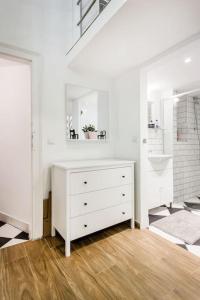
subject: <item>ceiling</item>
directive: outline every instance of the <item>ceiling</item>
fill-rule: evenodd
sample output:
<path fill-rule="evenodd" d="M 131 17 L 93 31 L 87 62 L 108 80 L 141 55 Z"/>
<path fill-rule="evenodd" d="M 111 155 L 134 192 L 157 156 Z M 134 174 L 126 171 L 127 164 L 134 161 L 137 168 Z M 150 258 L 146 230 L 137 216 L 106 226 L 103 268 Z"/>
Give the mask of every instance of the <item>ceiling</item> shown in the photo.
<path fill-rule="evenodd" d="M 174 52 L 163 59 L 152 68 L 148 73 L 148 94 L 155 91 L 165 91 L 173 89 L 179 92 L 183 92 L 195 89 L 200 87 L 200 39 L 198 39 L 185 46 Z"/>
<path fill-rule="evenodd" d="M 200 0 L 128 0 L 123 6 L 115 15 L 73 60 L 69 66 L 77 71 L 91 74 L 97 72 L 102 75 L 112 78 L 118 76 L 127 70 L 149 60 L 180 42 L 200 32 Z"/>
<path fill-rule="evenodd" d="M 67 96 L 68 100 L 72 100 L 82 97 L 87 94 L 91 92 L 92 92 L 92 90 L 87 88 L 75 85 L 69 84 L 68 83 L 66 88 L 67 94 Z"/>

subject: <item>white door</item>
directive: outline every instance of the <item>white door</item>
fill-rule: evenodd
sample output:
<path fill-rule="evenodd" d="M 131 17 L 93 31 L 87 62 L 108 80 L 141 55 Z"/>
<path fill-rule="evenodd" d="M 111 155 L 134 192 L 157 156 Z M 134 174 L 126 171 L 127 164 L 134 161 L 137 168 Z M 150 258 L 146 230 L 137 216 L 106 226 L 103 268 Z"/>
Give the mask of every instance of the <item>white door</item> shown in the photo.
<path fill-rule="evenodd" d="M 31 169 L 31 66 L 28 64 L 3 58 L 0 58 L 0 211 L 3 215 L 8 216 L 30 226 L 32 222 L 32 204 Z"/>

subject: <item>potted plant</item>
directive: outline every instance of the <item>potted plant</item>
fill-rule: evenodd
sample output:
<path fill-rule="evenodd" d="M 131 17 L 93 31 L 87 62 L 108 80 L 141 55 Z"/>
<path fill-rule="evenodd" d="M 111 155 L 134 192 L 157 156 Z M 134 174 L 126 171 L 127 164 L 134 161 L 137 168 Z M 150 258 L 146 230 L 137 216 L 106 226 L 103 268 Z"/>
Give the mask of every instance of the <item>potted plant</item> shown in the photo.
<path fill-rule="evenodd" d="M 86 124 L 82 129 L 82 130 L 84 133 L 85 139 L 89 139 L 88 127 Z"/>
<path fill-rule="evenodd" d="M 89 124 L 87 128 L 88 129 L 89 139 L 97 139 L 97 132 L 94 125 L 90 124 Z"/>
<path fill-rule="evenodd" d="M 90 124 L 89 125 L 85 125 L 82 129 L 82 130 L 84 133 L 86 139 L 97 139 L 97 132 L 94 125 Z"/>

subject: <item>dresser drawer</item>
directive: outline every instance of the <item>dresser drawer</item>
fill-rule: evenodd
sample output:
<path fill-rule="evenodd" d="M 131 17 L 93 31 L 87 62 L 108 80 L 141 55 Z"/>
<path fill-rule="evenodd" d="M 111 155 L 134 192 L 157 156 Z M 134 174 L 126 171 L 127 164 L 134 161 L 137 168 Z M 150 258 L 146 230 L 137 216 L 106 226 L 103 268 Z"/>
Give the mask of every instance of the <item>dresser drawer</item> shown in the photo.
<path fill-rule="evenodd" d="M 129 202 L 124 204 L 98 211 L 92 213 L 77 217 L 71 219 L 70 222 L 71 240 L 74 240 L 78 238 L 89 234 L 105 228 L 132 218 L 132 204 L 133 203 Z"/>
<path fill-rule="evenodd" d="M 87 214 L 91 212 L 104 209 L 110 207 L 118 205 L 131 201 L 131 185 L 124 185 L 119 187 L 102 190 L 86 193 L 74 195 L 71 196 L 71 204 L 70 213 L 71 217 L 75 217 L 81 215 Z"/>
<path fill-rule="evenodd" d="M 116 187 L 118 186 L 130 184 L 132 182 L 133 178 L 131 178 L 131 167 L 126 167 L 124 168 L 120 168 L 103 170 L 93 171 L 74 173 L 71 174 L 70 183 L 70 194 L 74 195 L 75 194 L 85 193 L 87 192 L 99 190 L 107 188 Z"/>

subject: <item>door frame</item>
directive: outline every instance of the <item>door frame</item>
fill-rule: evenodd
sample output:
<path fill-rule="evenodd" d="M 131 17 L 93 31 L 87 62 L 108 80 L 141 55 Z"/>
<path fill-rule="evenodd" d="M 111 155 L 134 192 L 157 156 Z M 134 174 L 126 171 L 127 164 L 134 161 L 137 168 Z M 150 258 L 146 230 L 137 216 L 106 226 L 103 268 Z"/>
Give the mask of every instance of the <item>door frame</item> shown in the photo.
<path fill-rule="evenodd" d="M 5 44 L 0 42 L 0 54 L 4 55 L 11 58 L 20 60 L 25 61 L 30 64 L 31 70 L 31 123 L 32 145 L 31 153 L 32 155 L 31 167 L 32 189 L 32 222 L 29 227 L 29 233 L 30 239 L 40 239 L 43 235 L 43 197 L 42 174 L 42 166 L 41 159 L 42 155 L 41 146 L 41 126 L 40 122 L 41 118 L 41 88 L 42 60 L 41 56 L 37 53 L 20 48 L 10 45 Z"/>
<path fill-rule="evenodd" d="M 148 141 L 148 129 L 147 125 L 148 121 L 147 106 L 147 73 L 152 69 L 159 65 L 161 61 L 166 62 L 170 59 L 172 54 L 178 50 L 191 43 L 195 41 L 200 39 L 200 33 L 198 33 L 179 43 L 160 54 L 151 59 L 140 66 L 140 145 L 139 143 L 140 151 L 140 167 L 139 182 L 140 216 L 140 228 L 145 228 L 149 226 L 148 213 L 148 196 L 146 187 L 148 183 L 147 169 L 148 163 L 148 144 L 143 142 L 144 140 Z"/>

